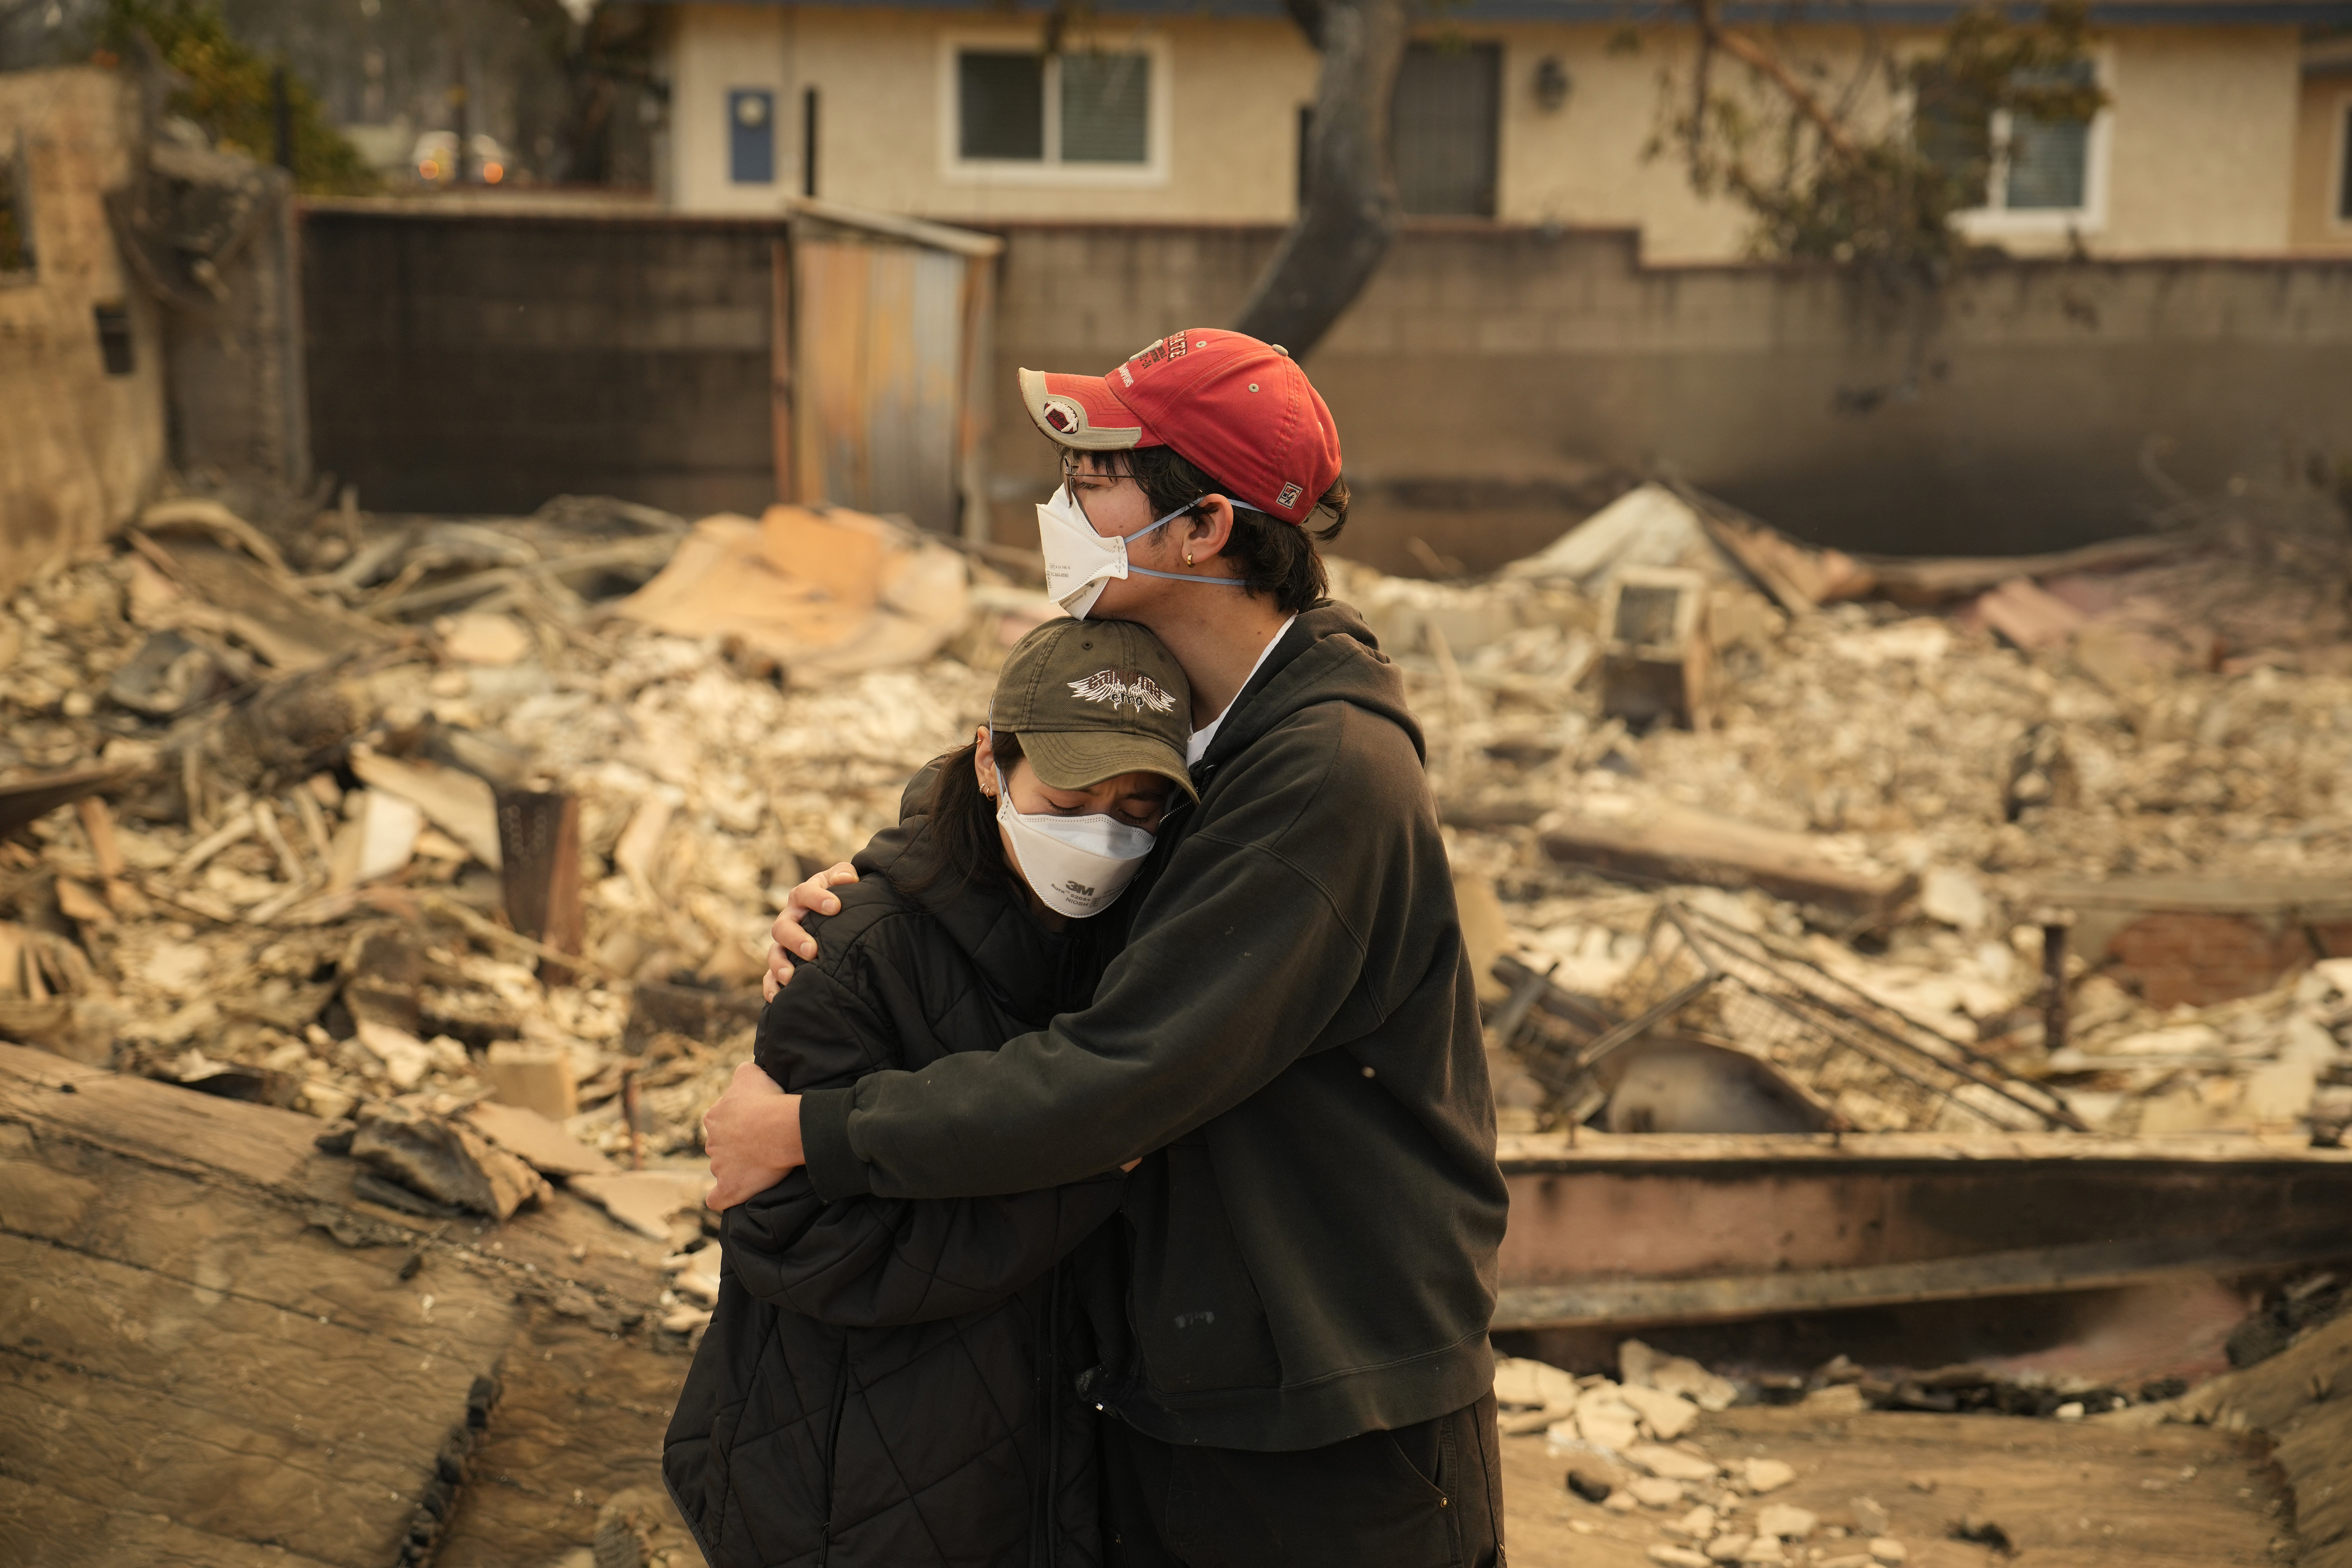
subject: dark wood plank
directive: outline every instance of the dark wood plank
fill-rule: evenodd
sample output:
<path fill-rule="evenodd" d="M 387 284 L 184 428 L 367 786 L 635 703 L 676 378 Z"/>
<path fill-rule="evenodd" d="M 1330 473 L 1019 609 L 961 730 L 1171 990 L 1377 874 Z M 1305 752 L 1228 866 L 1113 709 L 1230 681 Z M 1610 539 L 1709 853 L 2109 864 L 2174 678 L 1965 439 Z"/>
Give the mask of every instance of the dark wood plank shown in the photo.
<path fill-rule="evenodd" d="M 81 1368 L 117 1385 L 174 1397 L 269 1428 L 295 1432 L 331 1445 L 363 1444 L 402 1456 L 395 1468 L 429 1461 L 454 1421 L 462 1419 L 471 1382 L 491 1371 L 512 1330 L 509 1307 L 497 1303 L 505 1331 L 485 1345 L 470 1322 L 436 1332 L 441 1302 L 424 1311 L 428 1290 L 400 1295 L 420 1329 L 399 1338 L 280 1308 L 237 1291 L 228 1268 L 200 1264 L 194 1278 L 181 1278 L 96 1258 L 38 1241 L 0 1234 L 0 1348 L 32 1359 Z"/>
<path fill-rule="evenodd" d="M 660 1492 L 659 1445 L 689 1362 L 684 1355 L 649 1351 L 640 1335 L 617 1339 L 541 1309 L 503 1369 L 501 1399 L 436 1558 L 436 1568 L 506 1568 L 518 1563 L 552 1563 L 569 1550 L 592 1542 L 597 1510 L 613 1494 L 632 1487 Z"/>
<path fill-rule="evenodd" d="M 291 1189 L 317 1152 L 313 1142 L 321 1124 L 302 1113 L 204 1096 L 173 1085 L 90 1068 L 24 1047 L 0 1045 L 0 1120 L 47 1127 L 169 1169 L 214 1171 L 273 1189 Z"/>
<path fill-rule="evenodd" d="M 320 1122 L 300 1113 L 205 1096 L 173 1086 L 86 1068 L 46 1053 L 0 1043 L 0 1128 L 13 1121 L 42 1134 L 79 1142 L 159 1169 L 250 1184 L 280 1196 L 334 1206 L 362 1218 L 365 1227 L 396 1230 L 414 1237 L 438 1237 L 441 1246 L 478 1250 L 487 1260 L 514 1269 L 523 1282 L 554 1279 L 643 1308 L 658 1293 L 653 1277 L 666 1248 L 614 1224 L 599 1207 L 559 1191 L 542 1208 L 520 1212 L 502 1227 L 473 1215 L 446 1226 L 363 1202 L 351 1193 L 353 1163 L 316 1151 Z"/>
<path fill-rule="evenodd" d="M 226 1538 L 194 1529 L 160 1515 L 106 1509 L 42 1485 L 0 1475 L 0 1561 L 15 1568 L 327 1568 L 320 1560 L 287 1551 L 282 1547 Z"/>
<path fill-rule="evenodd" d="M 415 1398 L 414 1390 L 380 1386 L 362 1374 L 339 1391 L 332 1405 L 306 1414 L 279 1405 L 270 1426 L 179 1396 L 117 1382 L 69 1366 L 0 1350 L 0 1398 L 9 1414 L 0 1424 L 0 1473 L 30 1479 L 110 1513 L 160 1514 L 196 1531 L 255 1544 L 272 1542 L 340 1568 L 387 1568 L 397 1561 L 415 1510 L 432 1481 L 439 1440 L 422 1446 L 399 1429 L 415 1420 L 394 1406 Z M 265 1386 L 287 1362 L 284 1356 L 233 1370 Z M 335 1405 L 355 1413 L 342 1441 L 324 1436 Z M 464 1390 L 441 1407 L 464 1420 Z M 191 1358 L 215 1353 L 203 1344 Z"/>

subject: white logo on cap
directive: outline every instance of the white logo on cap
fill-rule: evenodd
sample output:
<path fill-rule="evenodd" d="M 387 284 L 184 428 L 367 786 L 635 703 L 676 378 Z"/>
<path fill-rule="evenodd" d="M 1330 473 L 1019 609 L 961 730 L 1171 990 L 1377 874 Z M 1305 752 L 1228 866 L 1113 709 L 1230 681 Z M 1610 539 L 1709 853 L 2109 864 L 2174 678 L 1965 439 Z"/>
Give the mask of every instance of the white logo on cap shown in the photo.
<path fill-rule="evenodd" d="M 1146 676 L 1139 673 L 1124 679 L 1115 670 L 1104 669 L 1087 679 L 1066 683 L 1070 690 L 1083 701 L 1109 703 L 1114 711 L 1129 705 L 1139 713 L 1149 711 L 1165 713 L 1172 710 L 1175 699 Z"/>
<path fill-rule="evenodd" d="M 1045 422 L 1056 431 L 1066 435 L 1084 432 L 1087 424 L 1085 407 L 1076 400 L 1064 395 L 1048 394 L 1042 398 Z"/>
<path fill-rule="evenodd" d="M 1302 487 L 1295 482 L 1284 484 L 1276 498 L 1278 507 L 1286 508 L 1293 506 L 1298 500 L 1302 492 Z"/>

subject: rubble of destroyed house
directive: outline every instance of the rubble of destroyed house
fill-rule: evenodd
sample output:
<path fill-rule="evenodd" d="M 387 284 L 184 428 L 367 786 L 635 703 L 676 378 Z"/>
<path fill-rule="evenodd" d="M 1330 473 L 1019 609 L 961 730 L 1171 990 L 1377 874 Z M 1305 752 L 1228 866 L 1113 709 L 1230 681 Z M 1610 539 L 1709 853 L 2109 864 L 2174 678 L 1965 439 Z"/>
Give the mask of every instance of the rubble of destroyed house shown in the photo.
<path fill-rule="evenodd" d="M 1466 941 L 1478 962 L 1505 1132 L 2062 1131 L 2088 1137 L 2221 1131 L 2331 1145 L 2352 1115 L 2352 539 L 2324 496 L 2253 493 L 2201 508 L 2144 539 L 2022 561 L 1866 561 L 1803 546 L 1697 492 L 1653 483 L 1484 581 L 1423 582 L 1333 562 L 1334 595 L 1358 606 L 1405 675 L 1455 861 Z M 895 819 L 908 775 L 982 721 L 995 663 L 1051 606 L 1020 551 L 961 546 L 860 513 L 793 507 L 692 522 L 625 503 L 564 498 L 529 518 L 455 521 L 298 509 L 253 517 L 192 495 L 155 503 L 107 554 L 72 562 L 16 594 L 0 626 L 0 1037 L 204 1091 L 308 1111 L 391 1203 L 502 1215 L 563 1182 L 647 1236 L 693 1238 L 698 1117 L 746 1053 L 769 920 L 787 887 Z M 679 1259 L 679 1328 L 715 1290 L 709 1248 Z M 1594 1420 L 1651 1421 L 1635 1381 L 1591 1405 Z"/>

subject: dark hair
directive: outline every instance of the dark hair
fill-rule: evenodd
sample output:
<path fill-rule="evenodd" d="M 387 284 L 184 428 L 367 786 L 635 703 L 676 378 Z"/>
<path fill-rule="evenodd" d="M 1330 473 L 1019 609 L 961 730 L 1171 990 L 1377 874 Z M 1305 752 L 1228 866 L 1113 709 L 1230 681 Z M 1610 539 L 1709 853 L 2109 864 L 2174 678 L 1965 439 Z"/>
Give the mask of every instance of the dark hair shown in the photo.
<path fill-rule="evenodd" d="M 1132 478 L 1148 499 L 1155 517 L 1184 508 L 1208 495 L 1221 494 L 1234 501 L 1234 524 L 1224 552 L 1250 592 L 1270 596 L 1286 615 L 1305 611 L 1328 595 L 1328 577 L 1315 543 L 1335 540 L 1346 525 L 1350 498 L 1346 479 L 1339 478 L 1318 500 L 1313 510 L 1326 513 L 1333 520 L 1320 531 L 1289 523 L 1255 510 L 1234 498 L 1234 490 L 1166 446 L 1082 454 L 1063 447 L 1061 451 L 1099 458 L 1107 471 Z"/>
<path fill-rule="evenodd" d="M 974 764 L 976 741 L 935 760 L 938 771 L 922 807 L 937 858 L 900 886 L 908 892 L 924 892 L 945 882 L 960 886 L 998 886 L 1012 879 L 996 820 L 997 803 L 980 790 Z M 1007 773 L 1024 755 L 1017 736 L 1010 731 L 992 731 L 996 762 Z"/>

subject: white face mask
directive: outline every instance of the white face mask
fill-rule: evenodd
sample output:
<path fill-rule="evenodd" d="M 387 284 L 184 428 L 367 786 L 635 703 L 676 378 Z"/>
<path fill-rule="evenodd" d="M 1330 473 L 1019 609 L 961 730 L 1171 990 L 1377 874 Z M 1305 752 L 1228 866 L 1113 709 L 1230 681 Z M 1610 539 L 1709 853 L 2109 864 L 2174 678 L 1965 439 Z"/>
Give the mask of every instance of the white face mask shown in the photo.
<path fill-rule="evenodd" d="M 1045 560 L 1046 592 L 1072 616 L 1084 619 L 1109 581 L 1135 574 L 1187 582 L 1244 587 L 1237 579 L 1160 572 L 1129 564 L 1127 545 L 1185 514 L 1192 507 L 1181 507 L 1129 536 L 1106 536 L 1096 531 L 1066 481 L 1047 503 L 1037 505 L 1042 550 Z"/>
<path fill-rule="evenodd" d="M 1086 918 L 1110 905 L 1134 879 L 1154 843 L 1154 834 L 1103 815 L 1075 817 L 1024 814 L 1013 808 L 1003 772 L 1000 766 L 997 820 L 1006 831 L 1016 863 L 1029 885 L 1048 907 L 1069 918 Z"/>

